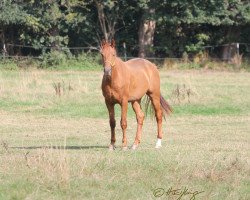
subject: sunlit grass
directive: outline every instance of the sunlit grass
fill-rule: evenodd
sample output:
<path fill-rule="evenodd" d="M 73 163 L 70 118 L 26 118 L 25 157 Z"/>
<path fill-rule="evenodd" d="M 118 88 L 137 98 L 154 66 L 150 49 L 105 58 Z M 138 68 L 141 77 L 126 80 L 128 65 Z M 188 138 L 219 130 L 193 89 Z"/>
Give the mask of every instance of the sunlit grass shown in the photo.
<path fill-rule="evenodd" d="M 156 139 L 156 122 L 149 117 L 145 120 L 141 145 L 137 151 L 121 151 L 121 129 L 119 125 L 120 115 L 119 105 L 116 107 L 117 131 L 117 148 L 113 153 L 106 150 L 110 140 L 110 133 L 106 109 L 100 88 L 102 76 L 101 72 L 59 71 L 32 70 L 30 71 L 0 71 L 0 199 L 156 199 L 153 195 L 154 189 L 159 188 L 187 189 L 191 191 L 204 191 L 195 197 L 198 199 L 249 199 L 249 175 L 250 107 L 250 73 L 211 72 L 191 71 L 161 71 L 161 89 L 162 93 L 174 108 L 174 112 L 164 123 L 163 149 L 155 150 L 154 146 Z M 131 107 L 128 114 L 128 128 L 127 132 L 129 145 L 133 144 L 136 128 L 136 120 Z M 53 83 L 61 83 L 61 96 L 57 95 Z M 177 196 L 163 196 L 158 199 L 177 199 Z M 175 94 L 176 86 L 180 85 L 179 98 Z M 188 99 L 186 92 L 189 88 L 193 92 Z M 187 195 L 184 199 L 191 199 Z"/>
<path fill-rule="evenodd" d="M 62 117 L 77 117 L 106 118 L 106 109 L 100 87 L 102 77 L 101 72 L 58 72 L 36 71 L 24 71 L 16 72 L 4 71 L 0 73 L 1 81 L 1 91 L 0 108 L 7 110 L 11 110 L 23 112 L 27 112 L 31 111 L 35 114 L 49 115 L 53 114 Z M 250 95 L 248 91 L 250 88 L 248 82 L 249 73 L 209 73 L 187 72 L 187 74 L 170 72 L 162 72 L 162 83 L 161 90 L 164 96 L 169 100 L 175 111 L 175 115 L 210 115 L 231 114 L 236 115 L 249 113 L 250 109 L 249 102 Z M 188 89 L 192 92 L 188 98 L 185 92 L 180 91 L 181 93 L 179 97 L 172 94 L 178 86 L 181 90 Z M 60 84 L 60 97 L 56 92 L 54 86 Z M 130 107 L 129 116 L 135 115 Z M 119 105 L 116 110 L 119 112 Z"/>

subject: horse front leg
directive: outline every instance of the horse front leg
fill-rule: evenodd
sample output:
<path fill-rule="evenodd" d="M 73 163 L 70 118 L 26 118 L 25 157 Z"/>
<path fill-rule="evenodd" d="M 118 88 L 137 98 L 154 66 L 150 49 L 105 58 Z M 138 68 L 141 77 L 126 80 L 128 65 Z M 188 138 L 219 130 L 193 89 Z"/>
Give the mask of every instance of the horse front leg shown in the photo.
<path fill-rule="evenodd" d="M 112 104 L 108 102 L 106 102 L 106 105 L 108 109 L 109 113 L 109 120 L 111 131 L 111 142 L 109 146 L 109 150 L 114 150 L 115 148 L 115 144 L 116 140 L 115 135 L 115 130 L 116 124 L 115 117 L 114 104 Z"/>
<path fill-rule="evenodd" d="M 127 100 L 123 100 L 121 106 L 121 119 L 120 124 L 122 129 L 123 135 L 122 144 L 122 148 L 123 150 L 127 150 L 127 139 L 126 135 L 127 121 L 127 114 L 128 104 L 128 100 L 126 99 Z"/>

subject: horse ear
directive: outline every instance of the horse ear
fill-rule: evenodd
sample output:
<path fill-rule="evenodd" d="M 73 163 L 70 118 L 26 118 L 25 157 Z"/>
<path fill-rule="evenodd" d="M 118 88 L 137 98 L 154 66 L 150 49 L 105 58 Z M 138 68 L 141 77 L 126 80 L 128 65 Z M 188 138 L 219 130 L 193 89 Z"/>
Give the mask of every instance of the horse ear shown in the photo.
<path fill-rule="evenodd" d="M 102 39 L 101 43 L 101 47 L 102 47 L 106 44 L 106 40 L 104 39 Z"/>
<path fill-rule="evenodd" d="M 113 47 L 114 49 L 115 45 L 115 40 L 113 38 L 111 42 L 111 47 Z"/>

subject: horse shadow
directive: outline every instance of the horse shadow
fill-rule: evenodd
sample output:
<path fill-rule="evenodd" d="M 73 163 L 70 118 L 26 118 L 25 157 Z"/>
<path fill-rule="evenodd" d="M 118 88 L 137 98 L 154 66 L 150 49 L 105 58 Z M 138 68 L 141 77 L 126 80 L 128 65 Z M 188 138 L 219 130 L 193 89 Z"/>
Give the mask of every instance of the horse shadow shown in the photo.
<path fill-rule="evenodd" d="M 37 149 L 58 149 L 75 150 L 81 150 L 98 149 L 108 149 L 108 146 L 98 145 L 94 145 L 78 146 L 59 146 L 51 145 L 53 146 L 48 146 L 44 145 L 46 146 L 24 146 L 20 147 L 20 146 L 15 147 L 11 147 L 9 148 L 16 149 L 24 149 L 28 150 Z"/>

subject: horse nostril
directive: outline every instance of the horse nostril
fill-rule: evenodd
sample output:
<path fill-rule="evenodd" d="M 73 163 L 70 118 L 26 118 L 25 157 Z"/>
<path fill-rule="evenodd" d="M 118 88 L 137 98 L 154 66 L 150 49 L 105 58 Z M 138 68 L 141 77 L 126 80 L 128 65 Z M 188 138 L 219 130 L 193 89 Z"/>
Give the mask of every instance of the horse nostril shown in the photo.
<path fill-rule="evenodd" d="M 105 67 L 104 70 L 104 74 L 107 75 L 111 75 L 111 67 Z"/>

